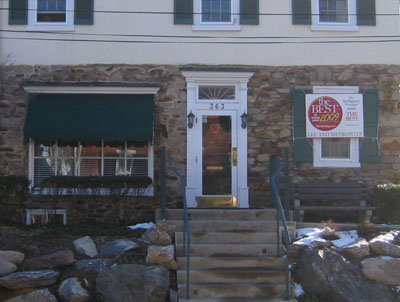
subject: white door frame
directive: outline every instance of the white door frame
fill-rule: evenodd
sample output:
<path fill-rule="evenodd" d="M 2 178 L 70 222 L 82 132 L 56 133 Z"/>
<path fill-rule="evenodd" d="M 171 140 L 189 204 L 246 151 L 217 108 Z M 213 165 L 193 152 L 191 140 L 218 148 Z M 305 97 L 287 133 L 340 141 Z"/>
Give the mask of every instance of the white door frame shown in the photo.
<path fill-rule="evenodd" d="M 204 71 L 182 71 L 187 81 L 187 115 L 191 112 L 196 116 L 194 124 L 191 129 L 187 128 L 187 177 L 186 194 L 188 207 L 197 207 L 196 197 L 198 196 L 202 188 L 198 186 L 201 184 L 199 169 L 203 169 L 199 164 L 199 150 L 201 150 L 201 140 L 198 135 L 202 133 L 200 128 L 202 125 L 200 117 L 200 112 L 204 113 L 210 111 L 211 114 L 226 114 L 222 112 L 234 112 L 236 116 L 237 140 L 238 153 L 237 178 L 237 207 L 242 208 L 249 208 L 249 189 L 247 183 L 247 126 L 244 130 L 241 126 L 241 121 L 240 117 L 243 113 L 247 113 L 247 84 L 253 72 L 226 72 Z M 198 100 L 198 89 L 199 85 L 234 85 L 236 97 L 234 101 L 228 101 Z M 211 110 L 210 103 L 224 103 L 224 109 L 220 111 L 220 108 Z"/>

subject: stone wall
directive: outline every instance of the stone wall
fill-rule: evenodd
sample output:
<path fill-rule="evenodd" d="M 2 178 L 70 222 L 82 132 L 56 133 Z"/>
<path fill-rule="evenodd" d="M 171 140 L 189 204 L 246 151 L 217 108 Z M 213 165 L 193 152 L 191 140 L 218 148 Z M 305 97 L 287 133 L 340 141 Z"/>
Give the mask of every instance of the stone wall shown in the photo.
<path fill-rule="evenodd" d="M 290 147 L 292 180 L 297 181 L 305 180 L 354 181 L 361 179 L 372 185 L 379 183 L 400 181 L 400 125 L 399 80 L 400 66 L 378 65 L 353 65 L 351 66 L 297 66 L 279 67 L 245 66 L 256 68 L 256 72 L 249 82 L 248 99 L 249 122 L 248 127 L 248 172 L 250 192 L 250 203 L 252 207 L 265 206 L 268 201 L 268 163 L 269 155 L 281 151 L 283 147 Z M 167 153 L 173 156 L 175 165 L 184 175 L 186 168 L 186 83 L 177 66 L 127 65 L 90 65 L 82 66 L 2 66 L 3 74 L 0 80 L 0 174 L 20 174 L 27 175 L 27 145 L 23 138 L 23 128 L 29 96 L 20 85 L 21 81 L 60 82 L 100 82 L 160 82 L 162 86 L 155 99 L 155 173 L 156 197 L 152 208 L 157 207 L 159 199 L 158 195 L 160 146 L 167 146 Z M 379 93 L 381 163 L 362 164 L 362 168 L 314 168 L 308 163 L 293 163 L 292 114 L 292 106 L 291 93 L 293 89 L 311 89 L 313 85 L 330 86 L 358 86 L 362 89 L 377 89 Z M 179 180 L 168 170 L 167 175 L 168 205 L 172 207 L 181 206 L 181 194 Z"/>

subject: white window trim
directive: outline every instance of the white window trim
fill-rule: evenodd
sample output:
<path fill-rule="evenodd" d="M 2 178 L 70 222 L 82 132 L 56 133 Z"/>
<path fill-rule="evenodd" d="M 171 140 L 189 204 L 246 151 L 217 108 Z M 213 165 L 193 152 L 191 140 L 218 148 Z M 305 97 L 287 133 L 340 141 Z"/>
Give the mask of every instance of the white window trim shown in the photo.
<path fill-rule="evenodd" d="M 194 23 L 191 30 L 198 31 L 241 31 L 240 19 L 239 21 L 240 7 L 239 0 L 231 0 L 231 11 L 232 17 L 231 22 L 202 22 L 201 17 L 202 10 L 201 6 L 202 0 L 194 0 Z"/>
<path fill-rule="evenodd" d="M 349 22 L 347 23 L 319 22 L 319 0 L 312 0 L 312 24 L 311 29 L 317 31 L 321 30 L 324 31 L 357 31 L 360 29 L 357 25 L 357 13 L 356 0 L 348 0 L 348 6 Z"/>
<path fill-rule="evenodd" d="M 322 158 L 321 139 L 313 139 L 313 163 L 314 167 L 361 167 L 359 160 L 359 138 L 350 138 L 350 159 L 336 158 Z M 327 93 L 331 94 L 338 93 L 359 93 L 359 86 L 313 86 L 313 93 Z"/>
<path fill-rule="evenodd" d="M 360 167 L 359 156 L 359 138 L 350 138 L 350 158 L 346 159 L 347 158 L 322 158 L 321 153 L 322 148 L 322 144 L 321 139 L 313 139 L 313 149 L 314 163 L 314 167 Z"/>
<path fill-rule="evenodd" d="M 66 0 L 66 22 L 61 23 L 53 22 L 37 22 L 37 0 L 28 0 L 28 21 L 27 30 L 32 30 L 59 31 L 74 31 L 74 0 Z"/>

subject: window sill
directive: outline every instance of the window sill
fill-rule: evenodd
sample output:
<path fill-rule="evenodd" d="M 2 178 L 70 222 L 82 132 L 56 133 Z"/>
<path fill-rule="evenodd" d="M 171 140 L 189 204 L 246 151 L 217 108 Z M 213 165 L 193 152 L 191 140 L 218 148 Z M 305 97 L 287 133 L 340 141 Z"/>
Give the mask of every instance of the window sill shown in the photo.
<path fill-rule="evenodd" d="M 36 24 L 34 25 L 28 25 L 26 29 L 29 31 L 74 31 L 75 29 L 73 24 L 68 25 L 64 24 L 60 25 L 52 24 Z"/>
<path fill-rule="evenodd" d="M 65 196 L 69 195 L 72 196 L 76 195 L 89 196 L 108 196 L 109 194 L 106 189 L 99 189 L 98 194 L 93 194 L 89 192 L 79 192 L 81 193 L 74 192 L 70 189 L 64 189 L 61 191 L 56 195 L 61 195 Z M 131 192 L 124 196 L 148 197 L 154 197 L 154 188 L 152 185 L 142 190 L 146 190 L 142 194 L 138 194 L 134 192 Z M 51 195 L 51 189 L 46 188 L 41 191 L 37 190 L 33 190 L 32 194 L 35 195 Z"/>
<path fill-rule="evenodd" d="M 320 167 L 347 168 L 357 168 L 361 167 L 361 164 L 358 162 L 353 162 L 335 161 L 327 161 L 323 160 L 325 161 L 317 161 L 319 162 L 314 161 L 313 166 L 316 167 Z"/>
<path fill-rule="evenodd" d="M 198 25 L 193 25 L 192 28 L 193 31 L 241 31 L 241 25 L 233 24 L 196 24 Z"/>
<path fill-rule="evenodd" d="M 347 25 L 321 24 L 311 25 L 311 30 L 316 31 L 358 31 L 359 29 L 359 27 L 355 25 Z"/>

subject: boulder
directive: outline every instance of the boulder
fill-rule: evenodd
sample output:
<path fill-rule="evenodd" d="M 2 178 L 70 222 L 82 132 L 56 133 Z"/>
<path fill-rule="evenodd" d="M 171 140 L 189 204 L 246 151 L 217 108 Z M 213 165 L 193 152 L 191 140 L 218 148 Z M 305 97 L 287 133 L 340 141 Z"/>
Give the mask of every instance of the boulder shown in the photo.
<path fill-rule="evenodd" d="M 32 288 L 44 287 L 56 283 L 59 275 L 59 273 L 55 271 L 49 270 L 42 271 L 35 271 L 17 272 L 0 278 L 0 286 L 13 290 L 19 289 Z"/>
<path fill-rule="evenodd" d="M 67 266 L 73 264 L 75 260 L 73 252 L 70 250 L 62 250 L 51 254 L 32 258 L 28 259 L 24 262 L 24 269 L 31 269 L 35 270 L 42 269 L 48 269 Z"/>
<path fill-rule="evenodd" d="M 133 301 L 148 302 L 164 302 L 168 294 L 169 286 L 169 272 L 164 266 L 148 266 L 132 264 L 125 264 L 115 266 L 107 270 L 100 272 L 96 279 L 96 291 L 103 297 L 104 301 L 111 302 L 129 302 Z"/>
<path fill-rule="evenodd" d="M 81 285 L 77 278 L 68 278 L 63 281 L 60 285 L 58 292 L 61 299 L 66 302 L 84 302 L 89 301 L 90 296 L 89 295 L 88 291 L 85 290 Z"/>
<path fill-rule="evenodd" d="M 400 259 L 396 258 L 377 257 L 373 258 L 365 259 L 362 263 L 362 271 L 365 276 L 369 279 L 378 282 L 393 286 L 400 286 Z"/>
<path fill-rule="evenodd" d="M 174 231 L 171 226 L 166 220 L 162 220 L 157 223 L 157 224 L 146 231 L 141 237 L 141 239 L 149 242 L 154 245 L 160 245 L 158 246 L 168 245 L 172 244 L 172 242 L 174 235 Z"/>
<path fill-rule="evenodd" d="M 396 233 L 390 232 L 392 233 L 384 234 L 386 235 L 381 235 L 373 239 L 369 242 L 370 250 L 374 253 L 380 256 L 388 256 L 393 257 L 400 258 L 400 246 L 397 245 L 392 242 L 395 240 Z"/>
<path fill-rule="evenodd" d="M 122 254 L 127 251 L 134 249 L 139 248 L 139 245 L 138 245 L 132 241 L 127 239 L 120 239 L 108 243 L 108 244 L 104 245 L 100 247 L 100 256 L 103 257 L 116 257 Z"/>
<path fill-rule="evenodd" d="M 159 264 L 164 266 L 169 269 L 173 270 L 177 270 L 178 267 L 175 258 L 174 246 L 173 245 L 163 246 L 157 246 L 153 245 L 148 247 L 148 253 L 146 259 L 146 263 L 153 264 Z"/>
<path fill-rule="evenodd" d="M 57 302 L 57 300 L 53 294 L 47 289 L 40 289 L 42 290 L 37 290 L 24 295 L 20 296 L 4 301 L 5 302 Z"/>
<path fill-rule="evenodd" d="M 86 260 L 80 261 L 75 263 L 75 267 L 80 270 L 82 270 L 86 272 L 91 271 L 99 272 L 105 269 L 110 267 L 112 265 L 112 261 L 111 261 L 107 259 L 97 259 L 93 260 Z"/>
<path fill-rule="evenodd" d="M 323 302 L 369 302 L 373 301 L 388 302 L 395 301 L 387 286 L 376 284 L 370 281 L 364 279 L 362 274 L 359 268 L 346 260 L 344 257 L 330 250 L 322 250 L 308 249 L 303 252 L 296 265 L 294 275 L 300 283 L 305 292 L 319 296 Z"/>
<path fill-rule="evenodd" d="M 5 260 L 15 264 L 19 264 L 23 262 L 24 260 L 25 255 L 23 253 L 16 251 L 8 251 L 0 250 L 0 260 Z"/>
<path fill-rule="evenodd" d="M 1 260 L 0 258 L 0 276 L 2 276 L 10 274 L 16 271 L 17 270 L 17 266 L 13 263 L 5 260 Z"/>
<path fill-rule="evenodd" d="M 361 239 L 354 243 L 346 246 L 338 250 L 346 256 L 359 259 L 362 258 L 369 256 L 370 252 L 370 250 L 368 242 L 364 239 Z"/>
<path fill-rule="evenodd" d="M 74 246 L 77 252 L 80 254 L 91 257 L 96 257 L 98 256 L 98 252 L 95 244 L 91 238 L 92 237 L 86 236 L 81 238 L 80 238 L 73 241 Z"/>

